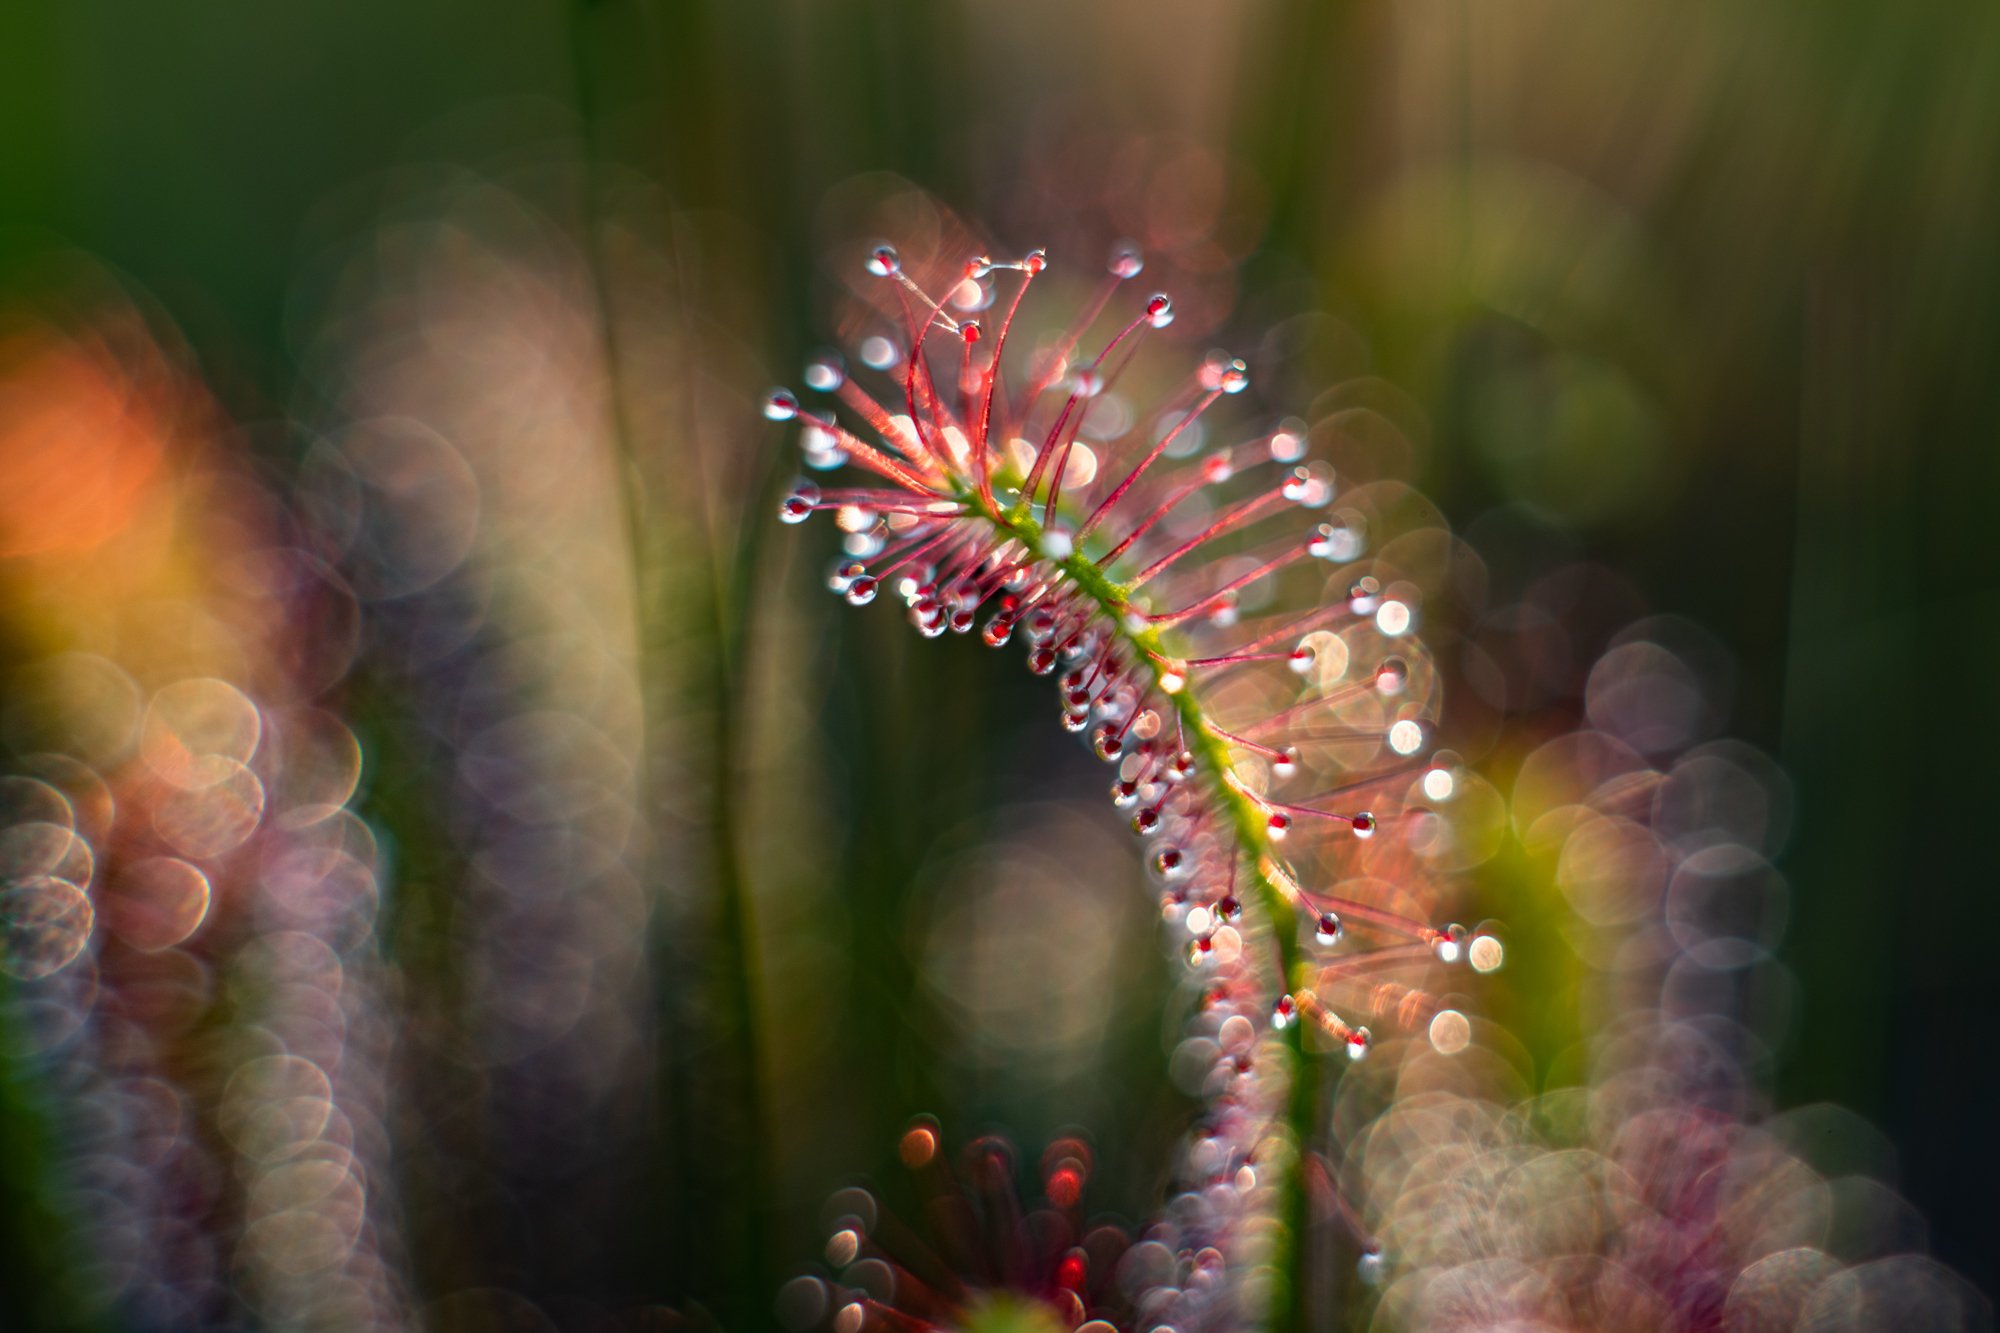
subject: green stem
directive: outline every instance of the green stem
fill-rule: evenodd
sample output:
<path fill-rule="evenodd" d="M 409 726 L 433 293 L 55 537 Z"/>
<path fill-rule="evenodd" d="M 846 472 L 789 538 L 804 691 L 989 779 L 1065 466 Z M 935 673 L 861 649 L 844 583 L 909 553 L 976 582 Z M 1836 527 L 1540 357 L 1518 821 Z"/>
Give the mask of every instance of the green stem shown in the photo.
<path fill-rule="evenodd" d="M 1211 728 L 1191 679 L 1170 690 L 1162 679 L 1173 656 L 1165 651 L 1160 631 L 1147 624 L 1135 627 L 1127 621 L 1129 588 L 1112 578 L 1080 549 L 1055 563 L 1076 590 L 1096 606 L 1108 624 L 1150 674 L 1157 690 L 1173 703 L 1198 776 L 1230 816 L 1240 857 L 1248 864 L 1257 900 L 1271 924 L 1278 951 L 1280 989 L 1296 993 L 1308 984 L 1293 902 L 1263 869 L 1269 846 L 1268 815 L 1235 781 L 1227 743 Z M 1296 1021 L 1283 1033 L 1288 1093 L 1286 1120 L 1293 1142 L 1293 1153 L 1280 1188 L 1280 1226 L 1271 1259 L 1274 1280 L 1264 1326 L 1271 1330 L 1304 1330 L 1306 1323 L 1302 1292 L 1310 1203 L 1305 1185 L 1309 1143 L 1317 1117 L 1317 1091 L 1304 1042 L 1304 1021 Z M 1004 510 L 965 487 L 958 498 L 988 519 L 1002 534 L 1040 552 L 1043 533 L 1026 500 Z"/>

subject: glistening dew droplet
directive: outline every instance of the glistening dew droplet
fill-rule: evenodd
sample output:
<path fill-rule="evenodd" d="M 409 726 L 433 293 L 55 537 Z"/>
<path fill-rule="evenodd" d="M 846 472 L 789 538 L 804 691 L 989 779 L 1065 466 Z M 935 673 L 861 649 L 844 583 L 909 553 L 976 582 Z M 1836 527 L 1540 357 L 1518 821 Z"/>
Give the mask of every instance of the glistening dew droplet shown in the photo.
<path fill-rule="evenodd" d="M 829 352 L 820 355 L 808 363 L 804 371 L 803 380 L 807 387 L 819 392 L 829 392 L 839 388 L 845 378 L 845 369 L 837 354 Z"/>
<path fill-rule="evenodd" d="M 795 487 L 793 491 L 782 503 L 780 513 L 781 521 L 794 524 L 805 521 L 811 515 L 822 494 L 819 487 L 810 482 L 801 480 Z"/>
<path fill-rule="evenodd" d="M 1442 1009 L 1434 1016 L 1427 1030 L 1427 1036 L 1434 1049 L 1445 1055 L 1455 1055 L 1466 1049 L 1471 1041 L 1472 1031 L 1470 1023 L 1462 1013 L 1452 1009 Z"/>
<path fill-rule="evenodd" d="M 1397 637 L 1407 632 L 1413 624 L 1413 614 L 1408 605 L 1400 601 L 1391 599 L 1383 602 L 1375 614 L 1377 629 L 1386 636 Z"/>
<path fill-rule="evenodd" d="M 1504 961 L 1504 947 L 1497 937 L 1482 934 L 1473 938 L 1468 947 L 1468 961 L 1475 971 L 1488 974 L 1498 969 Z"/>

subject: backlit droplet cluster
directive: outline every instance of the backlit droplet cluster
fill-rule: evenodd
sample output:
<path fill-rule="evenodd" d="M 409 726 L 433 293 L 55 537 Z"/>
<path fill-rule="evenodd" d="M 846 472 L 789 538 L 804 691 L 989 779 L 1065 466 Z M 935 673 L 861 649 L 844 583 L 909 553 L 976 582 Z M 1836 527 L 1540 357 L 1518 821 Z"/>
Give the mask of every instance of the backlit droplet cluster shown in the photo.
<path fill-rule="evenodd" d="M 860 355 L 887 373 L 878 394 L 824 356 L 807 367 L 803 382 L 834 401 L 809 407 L 787 388 L 766 397 L 766 416 L 801 424 L 807 463 L 869 473 L 868 484 L 833 488 L 802 480 L 780 507 L 787 523 L 830 512 L 843 536 L 828 587 L 858 606 L 891 592 L 924 636 L 977 632 L 989 646 L 1023 643 L 1029 669 L 1057 686 L 1060 721 L 1111 768 L 1110 799 L 1145 844 L 1165 923 L 1200 998 L 1174 1071 L 1207 1108 L 1187 1144 L 1165 1235 L 1179 1273 L 1213 1266 L 1215 1281 L 1177 1281 L 1141 1310 L 1140 1327 L 1226 1327 L 1259 1305 L 1266 1270 L 1297 1212 L 1299 1130 L 1286 1123 L 1286 1094 L 1306 1057 L 1365 1058 L 1381 1025 L 1464 1050 L 1471 1031 L 1438 994 L 1443 970 L 1491 972 L 1504 954 L 1496 937 L 1432 919 L 1443 880 L 1470 860 L 1457 809 L 1476 806 L 1479 782 L 1436 746 L 1437 673 L 1417 634 L 1425 592 L 1369 548 L 1394 527 L 1384 483 L 1348 487 L 1330 464 L 1308 457 L 1309 426 L 1296 419 L 1232 425 L 1223 407 L 1250 387 L 1251 367 L 1226 352 L 1212 352 L 1175 386 L 1141 352 L 1174 317 L 1170 296 L 1127 293 L 1141 261 L 1122 248 L 1067 329 L 1031 334 L 1017 316 L 1048 257 L 914 264 L 884 244 L 865 257 L 884 325 L 901 333 L 893 355 Z M 1003 311 L 991 330 L 951 313 L 968 307 Z M 1149 409 L 1126 384 L 1162 385 Z"/>

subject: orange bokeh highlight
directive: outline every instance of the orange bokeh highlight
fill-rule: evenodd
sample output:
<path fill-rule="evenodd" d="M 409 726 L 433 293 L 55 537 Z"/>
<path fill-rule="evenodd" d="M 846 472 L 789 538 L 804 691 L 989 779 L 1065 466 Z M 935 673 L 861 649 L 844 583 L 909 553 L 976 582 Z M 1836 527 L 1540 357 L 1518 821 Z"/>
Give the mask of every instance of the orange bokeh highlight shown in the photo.
<path fill-rule="evenodd" d="M 130 525 L 162 468 L 164 424 L 156 403 L 102 354 L 45 326 L 29 325 L 0 330 L 0 558 L 83 552 L 98 547 Z"/>

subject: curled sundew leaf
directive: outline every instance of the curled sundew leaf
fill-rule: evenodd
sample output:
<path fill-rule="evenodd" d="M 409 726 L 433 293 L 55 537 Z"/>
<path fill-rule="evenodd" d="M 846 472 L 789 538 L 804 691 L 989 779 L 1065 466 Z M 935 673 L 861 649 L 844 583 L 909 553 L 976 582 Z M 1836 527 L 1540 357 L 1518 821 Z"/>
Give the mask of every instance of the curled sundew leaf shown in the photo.
<path fill-rule="evenodd" d="M 1490 931 L 1436 919 L 1453 873 L 1492 854 L 1505 811 L 1442 745 L 1443 678 L 1425 638 L 1431 616 L 1455 626 L 1484 599 L 1483 569 L 1450 535 L 1436 509 L 1384 467 L 1401 427 L 1358 400 L 1336 403 L 1328 425 L 1244 415 L 1253 367 L 1221 350 L 1174 375 L 1156 352 L 1176 314 L 1172 296 L 1131 285 L 1144 263 L 1124 248 L 1078 282 L 1041 251 L 999 255 L 926 200 L 895 192 L 872 210 L 844 194 L 832 205 L 872 239 L 834 264 L 856 297 L 841 327 L 842 346 L 805 367 L 806 394 L 774 389 L 763 414 L 796 425 L 809 469 L 853 473 L 849 486 L 802 478 L 780 508 L 787 523 L 828 515 L 842 535 L 827 586 L 856 606 L 893 596 L 925 637 L 978 632 L 988 645 L 1022 644 L 1030 669 L 1056 685 L 1059 720 L 1107 764 L 1112 802 L 1142 841 L 1199 1002 L 1174 1068 L 1207 1107 L 1186 1146 L 1157 1240 L 1179 1259 L 1136 1303 L 1174 1327 L 1239 1327 L 1290 1321 L 1300 1232 L 1319 1210 L 1360 1220 L 1323 1167 L 1312 1058 L 1364 1062 L 1379 1043 L 1411 1037 L 1456 1056 L 1474 1043 L 1474 1024 L 1445 998 L 1450 978 L 1493 970 L 1504 952 Z M 1027 297 L 1054 285 L 1076 304 L 1066 327 L 1043 326 Z M 1363 1258 L 1380 1267 L 1380 1250 L 1360 1234 Z"/>

